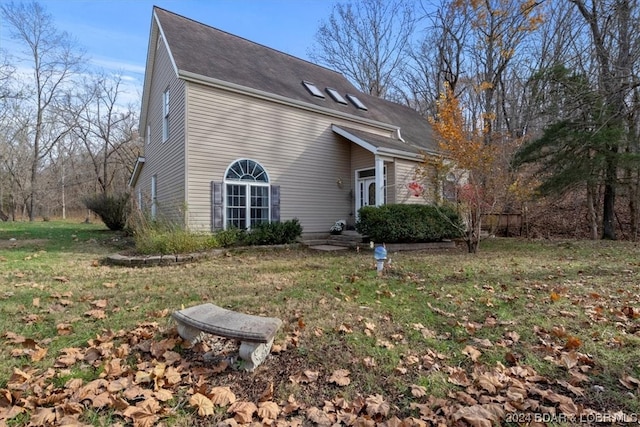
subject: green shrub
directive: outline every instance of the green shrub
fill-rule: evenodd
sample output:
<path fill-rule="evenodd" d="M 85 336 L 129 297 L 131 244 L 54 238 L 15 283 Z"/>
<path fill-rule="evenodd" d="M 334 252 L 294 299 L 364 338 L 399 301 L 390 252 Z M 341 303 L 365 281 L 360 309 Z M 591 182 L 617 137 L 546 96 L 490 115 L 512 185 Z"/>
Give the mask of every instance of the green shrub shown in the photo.
<path fill-rule="evenodd" d="M 200 252 L 212 249 L 220 246 L 215 236 L 208 234 L 203 234 L 177 229 L 172 230 L 168 229 L 155 229 L 151 228 L 144 231 L 145 232 L 135 234 L 136 252 L 143 254 L 170 254 Z"/>
<path fill-rule="evenodd" d="M 130 195 L 127 193 L 116 195 L 109 195 L 101 193 L 85 197 L 83 201 L 86 207 L 100 217 L 103 222 L 110 230 L 117 231 L 124 230 L 127 223 L 127 219 L 130 211 Z"/>
<path fill-rule="evenodd" d="M 232 228 L 225 230 L 218 231 L 212 234 L 191 232 L 177 226 L 139 218 L 135 223 L 134 232 L 136 251 L 141 254 L 167 254 L 199 252 L 221 247 L 228 247 L 238 245 L 268 245 L 292 243 L 302 234 L 302 228 L 297 219 L 278 223 L 267 223 L 261 224 L 248 231 Z"/>
<path fill-rule="evenodd" d="M 255 226 L 243 236 L 242 243 L 248 245 L 270 245 L 294 243 L 303 231 L 298 219 L 293 219 L 284 222 L 262 223 Z"/>
<path fill-rule="evenodd" d="M 459 217 L 453 208 L 441 206 L 398 204 L 389 204 L 378 207 L 368 206 L 359 209 L 359 218 L 356 224 L 357 231 L 376 242 L 395 243 L 409 243 L 438 241 L 444 239 L 459 237 L 463 228 Z"/>
<path fill-rule="evenodd" d="M 226 230 L 221 230 L 214 233 L 214 237 L 218 243 L 222 247 L 228 247 L 233 246 L 243 241 L 245 231 L 237 228 L 230 228 Z"/>

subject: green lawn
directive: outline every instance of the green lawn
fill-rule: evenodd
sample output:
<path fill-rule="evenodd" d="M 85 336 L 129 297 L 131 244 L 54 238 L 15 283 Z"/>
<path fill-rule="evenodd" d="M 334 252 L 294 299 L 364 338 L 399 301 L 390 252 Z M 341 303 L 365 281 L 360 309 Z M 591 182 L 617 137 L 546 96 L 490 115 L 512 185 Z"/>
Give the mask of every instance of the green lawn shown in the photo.
<path fill-rule="evenodd" d="M 630 242 L 528 241 L 502 238 L 483 241 L 480 254 L 470 255 L 461 250 L 390 253 L 391 262 L 383 277 L 377 277 L 371 251 L 322 253 L 296 247 L 282 249 L 262 248 L 234 251 L 193 264 L 164 267 L 128 268 L 102 265 L 105 255 L 124 249 L 130 240 L 107 230 L 103 225 L 66 222 L 0 223 L 0 343 L 0 425 L 36 425 L 63 424 L 69 420 L 90 425 L 132 424 L 151 425 L 160 422 L 170 425 L 216 424 L 233 416 L 238 423 L 250 420 L 281 425 L 333 424 L 362 425 L 433 422 L 486 425 L 538 419 L 561 425 L 563 421 L 640 413 L 640 248 Z M 242 312 L 279 317 L 284 321 L 270 358 L 251 374 L 220 363 L 221 355 L 234 354 L 234 343 L 210 337 L 194 347 L 180 340 L 170 319 L 171 311 L 207 301 Z M 236 403 L 223 402 L 221 394 L 232 393 Z"/>

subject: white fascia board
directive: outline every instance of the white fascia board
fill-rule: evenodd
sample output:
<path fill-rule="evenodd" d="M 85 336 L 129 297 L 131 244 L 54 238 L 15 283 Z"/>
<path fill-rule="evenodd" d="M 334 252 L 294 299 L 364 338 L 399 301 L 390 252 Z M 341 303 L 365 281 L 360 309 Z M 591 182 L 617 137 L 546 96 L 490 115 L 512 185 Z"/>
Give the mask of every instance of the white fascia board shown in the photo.
<path fill-rule="evenodd" d="M 339 127 L 335 125 L 332 125 L 332 131 L 355 143 L 371 153 L 376 154 L 378 153 L 378 148 L 372 144 L 358 137 Z"/>
<path fill-rule="evenodd" d="M 129 188 L 133 188 L 135 185 L 139 176 L 143 166 L 146 160 L 144 156 L 139 156 L 136 161 L 132 174 L 128 183 Z"/>
<path fill-rule="evenodd" d="M 163 31 L 158 18 L 154 10 L 149 40 L 147 59 L 145 69 L 145 75 L 143 89 L 143 98 L 141 107 L 141 111 L 139 129 L 146 129 L 147 113 L 149 100 L 151 89 L 151 77 L 154 72 L 154 68 L 158 39 L 160 37 L 168 53 L 174 73 L 178 78 L 178 69 Z"/>
<path fill-rule="evenodd" d="M 363 118 L 346 113 L 342 113 L 335 110 L 296 100 L 264 91 L 251 88 L 222 80 L 204 76 L 194 73 L 182 70 L 178 70 L 178 77 L 185 80 L 227 90 L 232 92 L 250 95 L 262 99 L 271 101 L 330 116 L 373 126 L 390 131 L 395 131 L 398 127 L 390 124 L 369 119 Z"/>
<path fill-rule="evenodd" d="M 352 134 L 336 125 L 332 125 L 332 131 L 355 143 L 375 155 L 384 156 L 385 154 L 389 158 L 400 158 L 415 161 L 422 161 L 425 156 L 420 153 L 413 153 L 405 151 L 383 147 L 377 147 L 370 143 Z"/>

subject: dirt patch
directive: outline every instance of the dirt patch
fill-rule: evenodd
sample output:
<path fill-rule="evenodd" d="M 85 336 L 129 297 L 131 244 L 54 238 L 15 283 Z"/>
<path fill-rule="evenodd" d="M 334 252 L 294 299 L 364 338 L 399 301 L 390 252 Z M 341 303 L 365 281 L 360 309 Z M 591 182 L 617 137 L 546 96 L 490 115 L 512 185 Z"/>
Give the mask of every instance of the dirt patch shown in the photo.
<path fill-rule="evenodd" d="M 20 239 L 12 240 L 8 239 L 6 240 L 0 240 L 0 249 L 7 249 L 27 247 L 34 246 L 43 246 L 49 241 L 46 239 Z"/>

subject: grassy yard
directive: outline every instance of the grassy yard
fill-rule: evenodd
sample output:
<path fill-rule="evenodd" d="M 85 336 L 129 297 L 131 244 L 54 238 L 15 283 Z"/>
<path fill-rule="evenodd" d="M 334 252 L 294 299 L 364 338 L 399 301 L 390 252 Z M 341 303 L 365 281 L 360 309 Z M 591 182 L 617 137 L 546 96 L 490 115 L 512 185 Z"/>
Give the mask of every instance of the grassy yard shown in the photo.
<path fill-rule="evenodd" d="M 469 255 L 462 250 L 390 253 L 391 262 L 382 278 L 377 276 L 371 250 L 322 254 L 302 248 L 237 250 L 193 264 L 163 267 L 131 268 L 105 266 L 101 261 L 107 254 L 125 249 L 129 241 L 100 225 L 66 222 L 0 223 L 0 425 L 111 425 L 117 423 L 139 425 L 233 425 L 259 421 L 266 425 L 402 425 L 514 425 L 538 420 L 551 425 L 619 418 L 635 419 L 640 412 L 640 247 L 628 242 L 486 240 L 479 254 Z M 253 372 L 244 372 L 223 356 L 234 354 L 236 344 L 211 336 L 194 346 L 180 340 L 170 319 L 171 311 L 206 301 L 242 312 L 279 317 L 284 321 L 269 359 Z"/>

